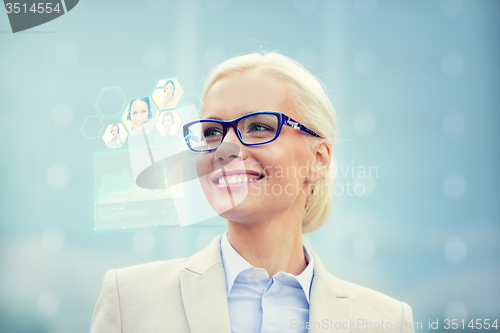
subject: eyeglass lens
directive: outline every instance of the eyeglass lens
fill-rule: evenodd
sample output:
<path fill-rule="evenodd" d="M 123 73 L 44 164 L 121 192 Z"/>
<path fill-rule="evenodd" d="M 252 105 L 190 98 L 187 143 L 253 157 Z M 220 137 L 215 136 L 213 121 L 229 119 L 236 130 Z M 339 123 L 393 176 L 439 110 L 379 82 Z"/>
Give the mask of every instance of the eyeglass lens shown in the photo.
<path fill-rule="evenodd" d="M 276 136 L 278 130 L 279 122 L 276 115 L 264 114 L 259 114 L 257 115 L 253 115 L 243 118 L 238 122 L 237 127 L 243 142 L 249 144 L 255 144 L 268 142 L 273 140 Z M 187 140 L 192 149 L 197 150 L 208 150 L 217 148 L 221 143 L 223 139 L 223 125 L 217 122 L 201 122 L 193 124 L 189 127 Z"/>

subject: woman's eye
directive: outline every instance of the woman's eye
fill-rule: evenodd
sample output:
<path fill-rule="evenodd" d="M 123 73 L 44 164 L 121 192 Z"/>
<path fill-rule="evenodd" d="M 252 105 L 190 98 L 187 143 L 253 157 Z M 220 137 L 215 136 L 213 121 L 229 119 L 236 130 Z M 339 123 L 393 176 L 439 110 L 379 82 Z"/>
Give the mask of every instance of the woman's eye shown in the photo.
<path fill-rule="evenodd" d="M 204 130 L 204 137 L 211 137 L 215 136 L 222 135 L 222 133 L 219 129 L 213 128 L 209 128 Z"/>
<path fill-rule="evenodd" d="M 274 131 L 274 129 L 264 124 L 258 123 L 253 123 L 248 127 L 247 132 L 252 132 L 269 131 Z"/>

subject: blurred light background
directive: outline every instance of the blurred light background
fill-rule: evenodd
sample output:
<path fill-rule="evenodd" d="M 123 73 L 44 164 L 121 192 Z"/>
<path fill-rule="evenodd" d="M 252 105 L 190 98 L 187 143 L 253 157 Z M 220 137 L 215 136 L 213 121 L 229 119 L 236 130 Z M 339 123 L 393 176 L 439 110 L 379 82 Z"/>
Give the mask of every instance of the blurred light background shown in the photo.
<path fill-rule="evenodd" d="M 68 15 L 22 33 L 11 34 L 6 13 L 0 15 L 1 180 L 0 223 L 0 332 L 87 332 L 105 270 L 151 261 L 188 256 L 206 246 L 223 228 L 153 228 L 94 231 L 93 153 L 107 150 L 101 138 L 88 139 L 82 132 L 83 124 L 109 124 L 99 116 L 95 103 L 103 88 L 119 87 L 126 98 L 150 94 L 158 79 L 176 76 L 187 94 L 199 94 L 210 67 L 231 56 L 260 50 L 279 51 L 301 62 L 325 83 L 338 116 L 339 138 L 335 152 L 338 165 L 334 209 L 330 218 L 320 231 L 305 235 L 304 243 L 316 250 L 329 270 L 337 277 L 373 288 L 410 304 L 426 332 L 429 320 L 450 318 L 479 319 L 500 319 L 499 127 L 500 123 L 500 1 L 491 0 L 351 0 L 275 0 L 271 1 L 193 0 L 104 1 L 83 0 Z M 371 167 L 371 175 L 358 174 L 359 169 Z"/>

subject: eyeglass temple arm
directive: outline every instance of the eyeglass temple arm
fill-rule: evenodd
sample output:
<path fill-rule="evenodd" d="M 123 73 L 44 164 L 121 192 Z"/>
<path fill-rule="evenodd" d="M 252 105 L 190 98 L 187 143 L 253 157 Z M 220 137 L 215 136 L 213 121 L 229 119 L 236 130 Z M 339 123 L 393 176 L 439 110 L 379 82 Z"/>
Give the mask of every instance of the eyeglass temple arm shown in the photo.
<path fill-rule="evenodd" d="M 321 137 L 313 131 L 309 129 L 305 126 L 291 118 L 285 115 L 283 115 L 283 123 L 288 126 L 298 130 L 316 137 Z"/>

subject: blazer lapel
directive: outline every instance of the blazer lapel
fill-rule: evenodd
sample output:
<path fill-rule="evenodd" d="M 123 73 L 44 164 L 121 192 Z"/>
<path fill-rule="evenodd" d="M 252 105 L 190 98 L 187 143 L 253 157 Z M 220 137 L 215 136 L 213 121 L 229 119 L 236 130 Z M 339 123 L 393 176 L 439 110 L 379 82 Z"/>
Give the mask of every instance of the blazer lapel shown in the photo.
<path fill-rule="evenodd" d="M 327 272 L 316 253 L 311 250 L 314 258 L 314 275 L 311 290 L 309 320 L 310 326 L 309 333 L 341 332 L 348 333 L 350 329 L 353 310 L 355 302 L 355 298 L 346 293 L 341 285 L 341 281 Z"/>
<path fill-rule="evenodd" d="M 217 236 L 208 247 L 192 256 L 186 264 L 185 269 L 180 272 L 180 279 L 182 299 L 189 326 L 192 333 L 216 332 L 227 333 L 231 333 L 229 318 L 229 314 L 227 298 L 226 280 L 220 253 L 220 240 L 221 236 Z"/>

